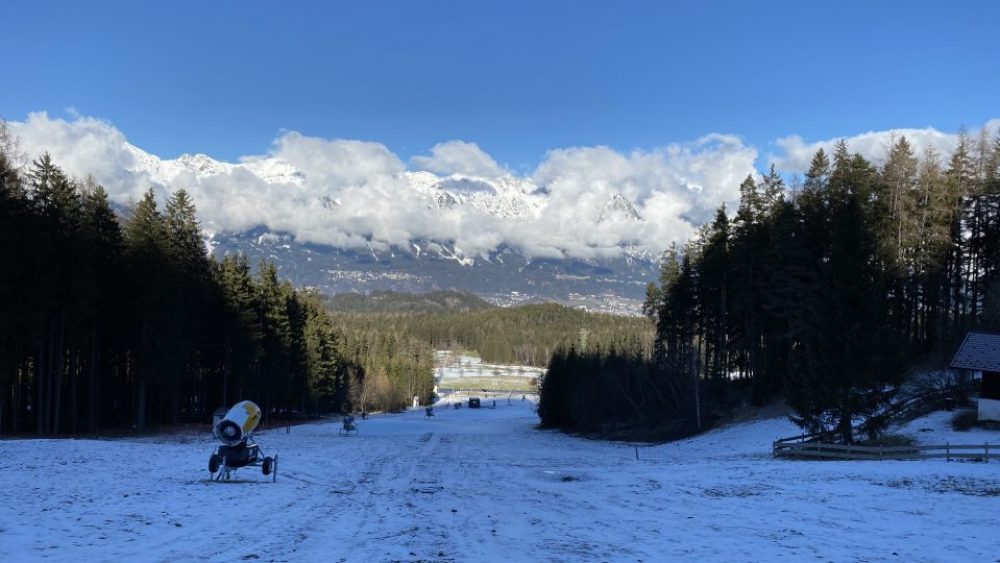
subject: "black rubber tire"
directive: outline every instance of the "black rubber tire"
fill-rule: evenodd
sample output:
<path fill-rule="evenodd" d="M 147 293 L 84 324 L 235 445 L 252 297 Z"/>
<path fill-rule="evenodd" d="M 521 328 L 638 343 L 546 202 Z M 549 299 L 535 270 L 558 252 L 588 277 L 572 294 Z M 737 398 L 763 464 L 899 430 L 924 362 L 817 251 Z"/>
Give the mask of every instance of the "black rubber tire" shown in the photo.
<path fill-rule="evenodd" d="M 271 457 L 265 457 L 262 464 L 262 471 L 265 476 L 270 474 L 272 470 L 273 460 Z"/>
<path fill-rule="evenodd" d="M 214 474 L 219 470 L 221 463 L 221 459 L 218 455 L 213 453 L 210 457 L 209 462 L 209 469 L 210 473 Z"/>

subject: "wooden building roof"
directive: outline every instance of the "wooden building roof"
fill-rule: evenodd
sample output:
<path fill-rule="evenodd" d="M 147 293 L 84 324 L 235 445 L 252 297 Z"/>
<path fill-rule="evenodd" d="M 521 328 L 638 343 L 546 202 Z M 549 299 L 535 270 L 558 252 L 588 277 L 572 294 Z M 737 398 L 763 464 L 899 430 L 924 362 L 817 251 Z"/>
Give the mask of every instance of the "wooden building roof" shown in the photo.
<path fill-rule="evenodd" d="M 1000 333 L 978 332 L 969 332 L 950 363 L 950 367 L 956 368 L 994 372 L 1000 372 Z"/>

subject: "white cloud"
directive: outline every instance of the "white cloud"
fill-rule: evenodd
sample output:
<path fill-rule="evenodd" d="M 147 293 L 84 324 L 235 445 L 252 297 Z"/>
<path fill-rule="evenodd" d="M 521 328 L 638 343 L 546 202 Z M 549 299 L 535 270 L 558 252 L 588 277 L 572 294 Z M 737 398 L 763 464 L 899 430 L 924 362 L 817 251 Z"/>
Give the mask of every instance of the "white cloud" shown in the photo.
<path fill-rule="evenodd" d="M 587 257 L 619 255 L 621 243 L 631 242 L 656 253 L 672 241 L 686 239 L 720 202 L 735 200 L 740 179 L 752 171 L 757 152 L 734 137 L 715 135 L 650 151 L 619 152 L 606 147 L 576 147 L 550 151 L 531 176 L 517 178 L 473 143 L 451 141 L 435 145 L 428 156 L 412 158 L 411 167 L 446 175 L 444 188 L 488 198 L 523 200 L 515 203 L 538 211 L 512 219 L 500 218 L 470 204 L 443 210 L 429 205 L 401 160 L 381 143 L 309 137 L 291 131 L 278 136 L 268 154 L 243 157 L 239 163 L 221 163 L 199 154 L 165 161 L 129 145 L 123 133 L 107 122 L 79 115 L 68 121 L 36 112 L 23 122 L 10 123 L 12 132 L 20 138 L 22 151 L 34 158 L 46 150 L 70 175 L 92 175 L 107 188 L 113 200 L 125 204 L 138 199 L 151 186 L 161 197 L 182 187 L 192 194 L 204 226 L 213 231 L 241 231 L 259 225 L 293 234 L 300 241 L 348 247 L 403 245 L 416 238 L 449 241 L 469 256 L 484 255 L 506 243 L 536 257 Z M 621 193 L 635 204 L 642 220 L 600 220 L 614 193 Z M 464 181 L 466 175 L 485 179 Z"/>
<path fill-rule="evenodd" d="M 410 159 L 411 164 L 414 168 L 442 175 L 460 174 L 468 176 L 497 177 L 509 174 L 475 143 L 471 143 L 459 140 L 453 140 L 438 144 L 430 149 L 431 156 L 415 156 Z"/>
<path fill-rule="evenodd" d="M 651 151 L 634 151 L 626 155 L 604 146 L 552 150 L 531 177 L 536 183 L 550 187 L 553 212 L 559 215 L 559 224 L 578 231 L 578 237 L 583 238 L 590 229 L 604 205 L 614 193 L 620 193 L 635 203 L 643 221 L 640 229 L 633 225 L 616 225 L 619 240 L 634 240 L 650 248 L 665 247 L 668 242 L 685 239 L 693 233 L 693 226 L 708 220 L 716 208 L 724 202 L 731 205 L 738 199 L 738 187 L 743 178 L 753 173 L 757 151 L 732 135 L 709 135 L 688 143 L 677 143 Z M 610 228 L 598 224 L 598 232 Z"/>
<path fill-rule="evenodd" d="M 696 140 L 648 150 L 619 151 L 605 146 L 552 149 L 532 173 L 520 177 L 503 168 L 472 142 L 451 141 L 435 145 L 428 156 L 411 158 L 410 168 L 450 176 L 440 185 L 468 199 L 466 204 L 442 209 L 428 203 L 428 192 L 439 179 L 427 173 L 411 174 L 403 161 L 382 143 L 309 137 L 291 131 L 279 135 L 267 154 L 244 157 L 237 163 L 220 163 L 200 154 L 165 161 L 129 145 L 123 133 L 106 121 L 80 116 L 65 120 L 34 112 L 23 122 L 8 123 L 23 152 L 34 160 L 45 150 L 72 176 L 92 175 L 107 188 L 113 200 L 125 204 L 138 199 L 151 186 L 162 196 L 183 187 L 192 194 L 204 226 L 213 231 L 239 231 L 260 225 L 291 234 L 299 241 L 345 247 L 382 249 L 420 238 L 451 242 L 468 256 L 485 255 L 505 243 L 535 257 L 603 257 L 619 255 L 622 243 L 632 243 L 656 254 L 673 241 L 684 241 L 724 203 L 732 209 L 738 198 L 738 186 L 747 174 L 754 174 L 758 151 L 733 135 L 710 134 Z M 929 145 L 946 155 L 953 146 L 957 135 L 927 129 L 874 132 L 847 138 L 850 148 L 877 162 L 885 152 L 893 135 L 907 135 L 918 151 Z M 834 140 L 809 143 L 795 136 L 778 140 L 784 154 L 769 157 L 785 171 L 803 170 L 819 146 L 831 151 Z M 641 219 L 607 216 L 605 208 L 617 192 L 633 203 Z M 506 219 L 485 210 L 509 204 L 516 212 Z M 986 127 L 996 131 L 1000 120 L 993 120 Z"/>
<path fill-rule="evenodd" d="M 379 143 L 353 140 L 335 139 L 330 140 L 304 136 L 296 132 L 288 132 L 281 135 L 274 143 L 272 156 L 283 160 L 305 173 L 308 182 L 315 188 L 335 189 L 347 185 L 361 186 L 376 184 L 386 178 L 400 173 L 406 168 L 402 161 L 386 147 Z"/>
<path fill-rule="evenodd" d="M 905 136 L 917 156 L 922 156 L 927 148 L 932 148 L 941 158 L 947 158 L 957 145 L 958 133 L 943 132 L 931 127 L 921 129 L 904 128 L 882 131 L 871 131 L 844 138 L 851 153 L 858 153 L 878 166 L 883 163 L 892 145 L 901 137 Z M 769 155 L 769 159 L 778 169 L 789 172 L 803 172 L 808 169 L 812 157 L 821 147 L 829 156 L 840 137 L 809 143 L 796 134 L 777 139 L 776 143 L 781 149 L 782 153 Z M 1000 119 L 992 119 L 982 128 L 990 134 L 1000 129 Z M 978 131 L 970 131 L 974 136 Z"/>
<path fill-rule="evenodd" d="M 71 173 L 80 176 L 91 174 L 100 180 L 110 192 L 136 197 L 149 187 L 133 174 L 127 171 L 135 165 L 135 157 L 124 149 L 126 142 L 125 136 L 108 123 L 91 117 L 77 117 L 71 122 L 50 117 L 44 112 L 30 114 L 24 122 L 8 122 L 9 129 L 18 139 L 19 149 L 31 162 L 47 151 L 57 164 Z"/>

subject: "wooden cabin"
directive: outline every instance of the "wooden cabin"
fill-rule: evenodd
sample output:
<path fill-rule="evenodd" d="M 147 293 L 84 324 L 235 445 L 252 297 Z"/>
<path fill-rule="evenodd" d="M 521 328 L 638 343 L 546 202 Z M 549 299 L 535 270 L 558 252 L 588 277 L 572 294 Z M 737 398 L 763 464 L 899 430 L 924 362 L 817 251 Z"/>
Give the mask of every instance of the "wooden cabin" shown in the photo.
<path fill-rule="evenodd" d="M 1000 421 L 1000 333 L 978 332 L 969 332 L 953 358 L 950 367 L 954 368 L 971 370 L 982 374 L 980 393 L 980 397 L 978 401 L 978 421 Z"/>

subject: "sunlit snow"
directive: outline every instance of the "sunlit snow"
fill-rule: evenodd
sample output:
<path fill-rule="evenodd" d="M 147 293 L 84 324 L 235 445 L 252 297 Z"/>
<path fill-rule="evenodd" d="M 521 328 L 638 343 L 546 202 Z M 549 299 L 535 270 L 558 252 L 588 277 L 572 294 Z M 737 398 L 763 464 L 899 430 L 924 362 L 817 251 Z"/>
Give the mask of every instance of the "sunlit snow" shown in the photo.
<path fill-rule="evenodd" d="M 276 484 L 253 469 L 239 470 L 237 483 L 208 482 L 207 459 L 215 444 L 207 432 L 154 438 L 103 440 L 0 440 L 0 561 L 235 561 L 749 561 L 994 561 L 999 553 L 996 520 L 1000 491 L 1000 463 L 925 461 L 848 462 L 775 460 L 770 453 L 771 440 L 797 431 L 782 417 L 733 425 L 688 440 L 648 447 L 581 439 L 538 428 L 532 399 L 499 397 L 495 409 L 452 408 L 445 399 L 428 419 L 423 408 L 361 419 L 358 437 L 338 437 L 339 420 L 275 429 L 258 434 L 266 454 L 281 456 Z M 957 438 L 946 430 L 947 415 L 939 413 L 906 428 L 928 442 Z M 997 437 L 995 431 L 957 437 L 979 441 Z"/>

